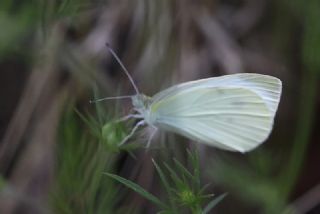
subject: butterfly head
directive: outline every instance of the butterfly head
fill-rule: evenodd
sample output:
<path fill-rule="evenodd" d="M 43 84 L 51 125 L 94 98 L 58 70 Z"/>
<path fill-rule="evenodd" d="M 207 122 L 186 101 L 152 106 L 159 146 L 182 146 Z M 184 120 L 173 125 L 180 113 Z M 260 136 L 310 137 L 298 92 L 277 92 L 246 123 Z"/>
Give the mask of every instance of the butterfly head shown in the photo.
<path fill-rule="evenodd" d="M 151 98 L 143 94 L 138 94 L 134 96 L 130 99 L 132 99 L 132 103 L 134 107 L 134 109 L 141 113 L 147 110 L 151 102 Z"/>

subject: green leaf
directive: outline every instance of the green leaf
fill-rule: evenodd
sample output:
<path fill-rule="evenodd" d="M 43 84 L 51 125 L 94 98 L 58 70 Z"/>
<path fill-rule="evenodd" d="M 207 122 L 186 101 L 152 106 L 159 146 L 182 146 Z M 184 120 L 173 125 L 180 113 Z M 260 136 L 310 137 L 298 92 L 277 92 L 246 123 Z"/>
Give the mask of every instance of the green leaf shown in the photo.
<path fill-rule="evenodd" d="M 215 198 L 210 202 L 207 204 L 208 205 L 204 208 L 203 213 L 204 214 L 210 213 L 208 212 L 212 210 L 210 209 L 212 209 L 227 196 L 228 193 L 225 193 Z"/>
<path fill-rule="evenodd" d="M 145 189 L 133 182 L 117 175 L 109 173 L 103 173 L 110 177 L 116 180 L 129 188 L 133 190 L 139 194 L 143 197 L 154 203 L 163 209 L 167 209 L 167 206 L 156 197 L 150 193 L 145 190 Z"/>

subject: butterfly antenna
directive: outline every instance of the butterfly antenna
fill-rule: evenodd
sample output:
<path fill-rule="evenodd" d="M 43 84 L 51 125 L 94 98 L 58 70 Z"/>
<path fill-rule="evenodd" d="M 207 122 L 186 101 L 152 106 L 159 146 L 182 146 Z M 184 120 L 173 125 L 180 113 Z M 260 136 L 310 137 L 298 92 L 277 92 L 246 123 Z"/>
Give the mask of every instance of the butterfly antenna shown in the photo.
<path fill-rule="evenodd" d="M 129 79 L 135 90 L 137 94 L 140 94 L 139 91 L 132 78 L 128 71 L 123 64 L 117 55 L 110 46 L 109 43 L 106 43 L 106 47 L 107 47 L 109 52 L 110 52 L 120 65 Z"/>
<path fill-rule="evenodd" d="M 108 97 L 92 100 L 90 100 L 89 103 L 94 103 L 106 100 L 122 99 L 131 98 L 132 98 L 132 95 L 127 95 L 129 96 L 122 96 L 112 97 Z"/>

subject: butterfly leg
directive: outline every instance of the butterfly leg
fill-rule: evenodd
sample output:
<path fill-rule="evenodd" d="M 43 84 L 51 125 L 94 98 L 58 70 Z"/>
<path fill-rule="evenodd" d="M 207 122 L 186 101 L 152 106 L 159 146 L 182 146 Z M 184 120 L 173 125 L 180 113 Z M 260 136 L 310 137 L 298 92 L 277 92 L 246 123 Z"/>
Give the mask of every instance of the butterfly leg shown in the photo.
<path fill-rule="evenodd" d="M 147 142 L 147 147 L 148 149 L 150 145 L 152 140 L 158 129 L 157 127 L 153 126 L 152 127 L 153 129 L 151 134 Z"/>
<path fill-rule="evenodd" d="M 134 118 L 140 119 L 143 118 L 141 115 L 137 114 L 130 114 L 128 115 L 127 115 L 115 121 L 116 123 L 125 121 L 129 119 Z"/>
<path fill-rule="evenodd" d="M 145 122 L 146 121 L 142 120 L 138 122 L 127 136 L 123 139 L 119 145 L 123 145 L 128 139 L 132 137 L 136 130 L 141 126 L 145 124 Z"/>

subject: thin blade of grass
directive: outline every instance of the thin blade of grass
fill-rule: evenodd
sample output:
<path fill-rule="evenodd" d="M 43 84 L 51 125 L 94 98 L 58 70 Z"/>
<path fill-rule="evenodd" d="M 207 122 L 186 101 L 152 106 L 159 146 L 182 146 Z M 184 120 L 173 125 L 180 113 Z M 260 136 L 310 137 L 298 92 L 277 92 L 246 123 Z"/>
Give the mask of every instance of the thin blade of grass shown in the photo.
<path fill-rule="evenodd" d="M 170 174 L 171 179 L 172 179 L 176 186 L 180 189 L 184 189 L 186 185 L 185 186 L 183 182 L 176 173 L 168 164 L 164 163 L 163 163 L 169 172 Z"/>
<path fill-rule="evenodd" d="M 74 110 L 80 118 L 89 128 L 90 128 L 91 132 L 95 135 L 93 136 L 100 137 L 100 133 L 99 129 L 96 128 L 99 127 L 99 123 L 97 123 L 95 119 L 92 116 L 88 115 L 86 116 L 81 113 L 76 109 L 74 109 Z"/>
<path fill-rule="evenodd" d="M 209 213 L 215 206 L 225 198 L 228 194 L 229 193 L 225 193 L 215 198 L 210 202 L 207 205 L 204 209 L 202 213 L 205 214 Z"/>
<path fill-rule="evenodd" d="M 173 197 L 172 192 L 169 184 L 162 170 L 159 166 L 154 160 L 153 158 L 152 161 L 157 171 L 164 186 L 169 197 L 170 204 L 172 209 L 175 212 L 173 213 L 177 213 L 176 206 L 175 208 L 174 201 L 174 195 Z"/>
<path fill-rule="evenodd" d="M 199 160 L 199 153 L 195 151 L 196 152 L 192 152 L 189 150 L 187 150 L 188 156 L 191 161 L 192 166 L 194 170 L 193 175 L 195 179 L 196 189 L 200 189 L 200 172 L 199 165 L 200 167 Z"/>
<path fill-rule="evenodd" d="M 188 169 L 183 166 L 178 160 L 174 158 L 175 159 L 173 159 L 176 165 L 176 166 L 180 172 L 182 176 L 183 175 L 186 175 L 190 180 L 194 181 L 196 180 L 194 176 L 190 173 Z"/>
<path fill-rule="evenodd" d="M 168 207 L 156 197 L 150 193 L 140 186 L 131 181 L 114 174 L 108 173 L 103 173 L 106 175 L 116 180 L 124 185 L 129 188 L 133 190 L 139 194 L 143 197 L 150 201 L 154 203 L 163 209 L 167 209 Z"/>
<path fill-rule="evenodd" d="M 6 186 L 6 182 L 4 178 L 0 175 L 0 192 L 2 189 L 3 188 Z"/>

